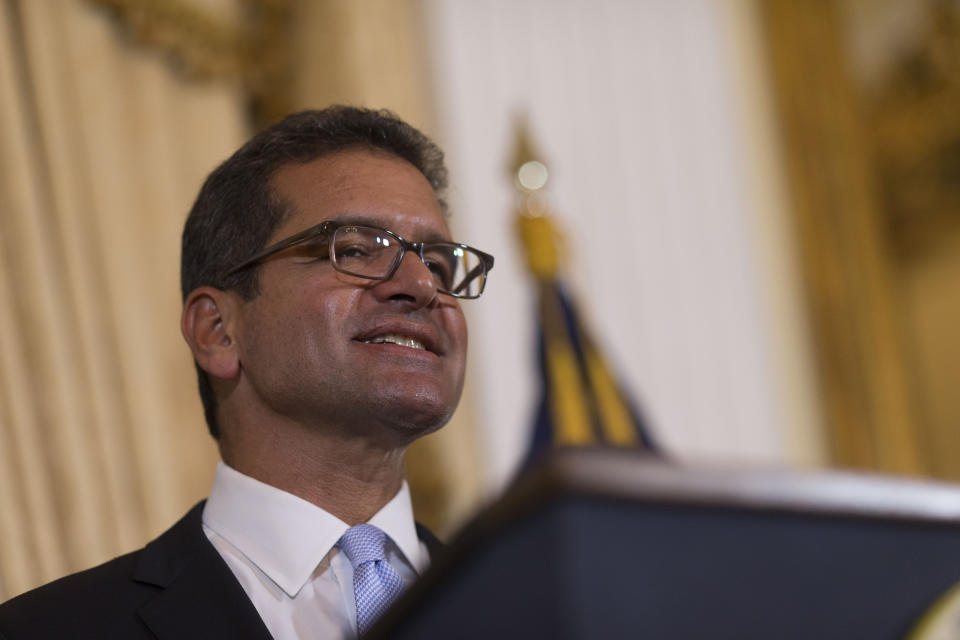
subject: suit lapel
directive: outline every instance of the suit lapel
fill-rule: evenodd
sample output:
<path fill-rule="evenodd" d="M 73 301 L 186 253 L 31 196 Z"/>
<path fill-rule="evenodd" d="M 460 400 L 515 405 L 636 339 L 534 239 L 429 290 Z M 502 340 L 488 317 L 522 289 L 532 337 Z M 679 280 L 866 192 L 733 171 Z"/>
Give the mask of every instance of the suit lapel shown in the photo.
<path fill-rule="evenodd" d="M 447 546 L 442 542 L 427 528 L 418 522 L 415 522 L 415 525 L 418 537 L 427 547 L 428 552 L 430 556 L 431 562 L 435 561 L 438 555 L 441 555 Z"/>
<path fill-rule="evenodd" d="M 202 530 L 202 511 L 205 502 L 201 502 L 170 529 L 151 543 L 141 552 L 133 579 L 159 588 L 158 594 L 139 609 L 138 613 L 142 621 L 159 640 L 184 640 L 189 638 L 244 640 L 270 640 L 271 636 L 242 587 Z M 417 523 L 417 535 L 427 546 L 433 561 L 445 547 L 428 529 Z"/>
<path fill-rule="evenodd" d="M 134 575 L 134 580 L 162 587 L 161 591 L 137 612 L 146 626 L 161 640 L 197 638 L 211 639 L 270 640 L 270 635 L 256 610 L 232 572 L 203 533 L 201 520 L 203 505 L 202 501 L 171 529 L 144 549 Z"/>

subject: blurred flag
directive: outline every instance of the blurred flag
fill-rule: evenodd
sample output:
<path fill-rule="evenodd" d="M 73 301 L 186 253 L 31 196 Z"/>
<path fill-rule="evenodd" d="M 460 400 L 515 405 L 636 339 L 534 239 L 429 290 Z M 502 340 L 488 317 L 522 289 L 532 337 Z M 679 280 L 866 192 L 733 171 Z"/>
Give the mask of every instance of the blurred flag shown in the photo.
<path fill-rule="evenodd" d="M 526 460 L 527 465 L 541 453 L 552 447 L 606 446 L 642 449 L 659 452 L 634 404 L 618 383 L 609 366 L 579 318 L 576 307 L 559 278 L 560 255 L 557 231 L 548 213 L 542 193 L 548 176 L 547 168 L 535 157 L 523 126 L 518 128 L 517 152 L 513 163 L 515 184 L 522 198 L 517 217 L 518 230 L 528 267 L 534 279 L 538 298 L 539 367 L 541 377 L 541 396 L 531 441 Z"/>

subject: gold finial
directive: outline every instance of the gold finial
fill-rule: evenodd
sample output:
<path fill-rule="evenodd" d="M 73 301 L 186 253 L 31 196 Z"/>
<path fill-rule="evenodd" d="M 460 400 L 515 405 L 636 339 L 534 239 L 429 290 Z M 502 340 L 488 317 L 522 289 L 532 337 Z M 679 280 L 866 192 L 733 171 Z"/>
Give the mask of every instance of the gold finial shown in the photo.
<path fill-rule="evenodd" d="M 515 187 L 521 197 L 517 209 L 517 219 L 518 233 L 523 246 L 527 264 L 534 277 L 540 280 L 552 280 L 556 278 L 559 265 L 558 234 L 548 213 L 543 192 L 550 174 L 540 155 L 536 152 L 530 136 L 526 118 L 520 115 L 515 121 L 515 142 L 511 173 Z"/>
<path fill-rule="evenodd" d="M 515 119 L 515 144 L 511 172 L 516 188 L 526 196 L 535 193 L 546 186 L 549 175 L 547 168 L 532 142 L 526 117 L 521 115 Z"/>

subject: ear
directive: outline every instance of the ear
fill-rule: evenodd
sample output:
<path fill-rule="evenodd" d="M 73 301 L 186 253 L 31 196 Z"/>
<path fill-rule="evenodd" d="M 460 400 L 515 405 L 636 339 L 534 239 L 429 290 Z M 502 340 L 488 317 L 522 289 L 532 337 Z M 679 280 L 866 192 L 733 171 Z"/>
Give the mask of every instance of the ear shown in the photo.
<path fill-rule="evenodd" d="M 182 333 L 190 347 L 194 357 L 201 368 L 214 377 L 225 379 L 232 379 L 239 374 L 239 359 L 232 333 L 232 329 L 235 322 L 231 315 L 236 307 L 236 300 L 231 294 L 212 287 L 204 286 L 194 290 L 185 298 L 181 321 Z"/>

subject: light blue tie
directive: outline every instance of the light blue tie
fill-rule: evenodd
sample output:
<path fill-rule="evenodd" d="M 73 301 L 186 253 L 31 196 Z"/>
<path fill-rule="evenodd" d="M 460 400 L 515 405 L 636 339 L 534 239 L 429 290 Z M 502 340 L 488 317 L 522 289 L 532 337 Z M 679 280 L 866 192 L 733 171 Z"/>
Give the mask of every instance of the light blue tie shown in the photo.
<path fill-rule="evenodd" d="M 402 592 L 404 585 L 403 580 L 392 566 L 387 562 L 384 551 L 386 535 L 381 529 L 369 524 L 359 524 L 348 529 L 339 540 L 338 544 L 352 564 L 354 573 L 353 582 L 357 612 L 358 633 L 362 635 Z"/>

